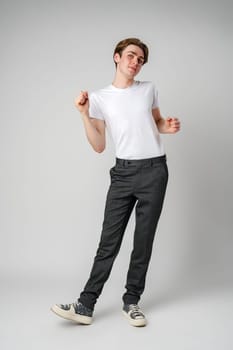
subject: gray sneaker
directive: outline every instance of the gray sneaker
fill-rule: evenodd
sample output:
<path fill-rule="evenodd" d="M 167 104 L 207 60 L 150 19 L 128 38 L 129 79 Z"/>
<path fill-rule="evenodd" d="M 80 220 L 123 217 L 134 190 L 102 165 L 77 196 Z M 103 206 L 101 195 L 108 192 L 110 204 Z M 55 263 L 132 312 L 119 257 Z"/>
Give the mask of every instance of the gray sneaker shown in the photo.
<path fill-rule="evenodd" d="M 147 323 L 145 316 L 137 304 L 124 304 L 123 307 L 123 313 L 127 318 L 132 326 L 140 327 L 141 326 L 145 326 Z"/>
<path fill-rule="evenodd" d="M 83 324 L 88 325 L 92 323 L 93 314 L 93 310 L 90 309 L 85 306 L 81 303 L 79 302 L 70 304 L 56 304 L 51 307 L 51 311 L 52 311 L 57 315 L 66 319 L 79 323 Z"/>

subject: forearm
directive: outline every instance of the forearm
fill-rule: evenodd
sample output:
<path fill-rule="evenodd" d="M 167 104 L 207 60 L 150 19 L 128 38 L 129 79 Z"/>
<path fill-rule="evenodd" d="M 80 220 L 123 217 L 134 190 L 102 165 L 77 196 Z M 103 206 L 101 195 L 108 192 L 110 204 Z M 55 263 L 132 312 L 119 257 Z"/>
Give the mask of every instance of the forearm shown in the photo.
<path fill-rule="evenodd" d="M 165 119 L 161 117 L 156 123 L 157 125 L 158 131 L 161 133 L 166 133 L 167 127 L 165 121 Z"/>
<path fill-rule="evenodd" d="M 101 134 L 95 127 L 92 123 L 90 118 L 89 113 L 81 113 L 82 119 L 83 121 L 86 134 L 88 140 L 91 145 L 96 152 L 102 152 L 105 147 L 103 137 Z"/>

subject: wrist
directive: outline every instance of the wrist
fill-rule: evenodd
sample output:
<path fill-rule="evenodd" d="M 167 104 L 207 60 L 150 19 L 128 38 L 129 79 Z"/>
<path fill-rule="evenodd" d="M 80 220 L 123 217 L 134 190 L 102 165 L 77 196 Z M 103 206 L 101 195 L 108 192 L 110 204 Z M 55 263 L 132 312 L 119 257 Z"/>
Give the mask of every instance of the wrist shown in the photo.
<path fill-rule="evenodd" d="M 165 120 L 164 118 L 160 118 L 157 124 L 159 132 L 162 133 L 166 133 L 166 125 Z"/>
<path fill-rule="evenodd" d="M 86 119 L 90 118 L 89 112 L 88 111 L 86 112 L 80 112 L 82 118 L 86 118 Z"/>

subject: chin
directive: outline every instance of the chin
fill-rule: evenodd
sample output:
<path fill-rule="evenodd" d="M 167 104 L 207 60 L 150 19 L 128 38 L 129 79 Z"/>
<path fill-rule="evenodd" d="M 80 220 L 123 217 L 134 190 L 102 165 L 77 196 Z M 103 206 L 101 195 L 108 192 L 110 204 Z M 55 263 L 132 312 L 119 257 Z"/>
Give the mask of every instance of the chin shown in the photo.
<path fill-rule="evenodd" d="M 133 78 L 139 73 L 137 72 L 132 72 L 132 73 L 128 75 L 132 78 Z"/>

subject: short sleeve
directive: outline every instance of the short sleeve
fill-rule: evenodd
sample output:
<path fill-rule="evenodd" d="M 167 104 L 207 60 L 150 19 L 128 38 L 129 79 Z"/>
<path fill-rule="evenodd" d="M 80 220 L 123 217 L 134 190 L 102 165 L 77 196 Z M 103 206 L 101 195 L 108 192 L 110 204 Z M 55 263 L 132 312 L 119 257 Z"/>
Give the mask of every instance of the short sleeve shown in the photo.
<path fill-rule="evenodd" d="M 96 118 L 102 120 L 104 120 L 103 114 L 99 105 L 98 102 L 97 98 L 94 93 L 91 93 L 89 96 L 89 112 L 90 118 Z"/>
<path fill-rule="evenodd" d="M 154 109 L 159 108 L 158 95 L 158 91 L 154 84 L 153 85 L 153 96 L 152 109 Z"/>

